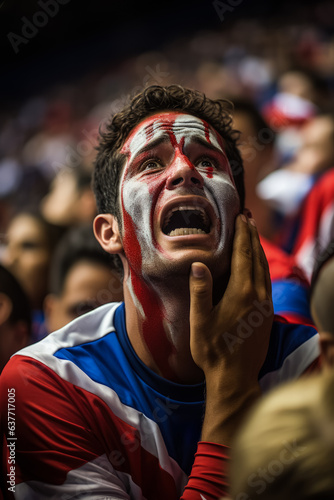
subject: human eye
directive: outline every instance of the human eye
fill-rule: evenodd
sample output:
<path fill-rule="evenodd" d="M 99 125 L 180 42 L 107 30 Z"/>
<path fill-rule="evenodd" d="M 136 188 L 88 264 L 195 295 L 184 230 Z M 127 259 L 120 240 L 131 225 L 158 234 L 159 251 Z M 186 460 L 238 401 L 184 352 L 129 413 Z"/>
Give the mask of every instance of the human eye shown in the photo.
<path fill-rule="evenodd" d="M 69 306 L 67 312 L 71 317 L 75 318 L 80 316 L 85 313 L 89 312 L 97 307 L 97 306 L 98 305 L 91 301 L 80 301 Z"/>
<path fill-rule="evenodd" d="M 26 240 L 22 242 L 21 246 L 22 250 L 35 250 L 39 248 L 40 246 L 37 242 L 29 240 Z"/>
<path fill-rule="evenodd" d="M 140 169 L 141 172 L 148 171 L 154 171 L 158 170 L 162 168 L 162 165 L 160 159 L 155 158 L 151 158 L 146 160 L 141 164 Z"/>
<path fill-rule="evenodd" d="M 211 169 L 216 168 L 216 162 L 211 158 L 205 156 L 200 158 L 196 161 L 196 166 L 200 168 L 209 168 Z"/>

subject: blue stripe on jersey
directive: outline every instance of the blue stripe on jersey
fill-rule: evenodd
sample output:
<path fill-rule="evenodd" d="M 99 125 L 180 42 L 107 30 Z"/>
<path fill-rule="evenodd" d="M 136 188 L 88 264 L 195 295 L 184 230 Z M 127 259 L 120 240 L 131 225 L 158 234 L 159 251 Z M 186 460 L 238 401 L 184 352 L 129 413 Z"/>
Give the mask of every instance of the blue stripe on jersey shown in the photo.
<path fill-rule="evenodd" d="M 286 312 L 295 313 L 300 315 L 304 318 L 312 321 L 309 305 L 309 293 L 306 287 L 296 281 L 288 280 L 282 280 L 278 281 L 273 281 L 272 286 L 272 296 L 275 314 L 278 314 Z"/>
<path fill-rule="evenodd" d="M 70 360 L 86 373 L 90 378 L 96 382 L 112 388 L 118 395 L 121 402 L 137 410 L 156 422 L 160 429 L 169 454 L 180 466 L 185 473 L 189 475 L 200 436 L 204 410 L 204 384 L 189 386 L 173 383 L 160 377 L 145 366 L 136 355 L 129 341 L 125 327 L 125 318 L 124 303 L 115 310 L 114 323 L 116 332 L 111 332 L 97 340 L 69 348 L 62 348 L 54 354 L 57 358 Z"/>

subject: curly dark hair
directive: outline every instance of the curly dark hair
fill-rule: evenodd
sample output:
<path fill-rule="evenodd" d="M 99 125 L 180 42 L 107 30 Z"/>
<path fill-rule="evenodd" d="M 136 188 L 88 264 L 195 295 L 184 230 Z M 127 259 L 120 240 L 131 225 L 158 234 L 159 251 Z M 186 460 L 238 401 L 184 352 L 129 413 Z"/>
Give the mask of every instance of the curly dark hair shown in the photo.
<path fill-rule="evenodd" d="M 231 167 L 234 179 L 240 198 L 241 209 L 243 209 L 245 196 L 244 185 L 244 171 L 241 157 L 236 144 L 238 137 L 238 132 L 232 129 L 232 120 L 231 113 L 234 107 L 229 101 L 221 99 L 217 100 L 212 100 L 208 98 L 201 92 L 185 88 L 179 85 L 159 86 L 155 85 L 147 88 L 133 98 L 129 104 L 120 112 L 114 115 L 107 124 L 105 132 L 100 131 L 101 136 L 96 159 L 93 180 L 93 187 L 95 194 L 99 213 L 111 213 L 119 219 L 119 206 L 118 199 L 120 178 L 126 157 L 119 152 L 129 134 L 136 125 L 148 116 L 160 111 L 179 111 L 193 115 L 208 122 L 224 139 L 226 146 L 226 151 Z"/>

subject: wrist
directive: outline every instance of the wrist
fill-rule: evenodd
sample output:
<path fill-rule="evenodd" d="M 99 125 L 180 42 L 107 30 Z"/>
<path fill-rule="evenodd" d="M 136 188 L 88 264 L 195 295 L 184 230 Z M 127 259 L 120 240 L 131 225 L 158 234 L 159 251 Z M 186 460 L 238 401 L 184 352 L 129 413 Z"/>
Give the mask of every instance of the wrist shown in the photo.
<path fill-rule="evenodd" d="M 225 366 L 220 369 L 219 368 L 205 372 L 206 392 L 206 399 L 215 402 L 224 403 L 226 399 L 228 402 L 242 398 L 248 394 L 261 394 L 261 390 L 259 384 L 257 375 L 255 376 L 246 375 L 240 370 L 232 370 Z"/>
<path fill-rule="evenodd" d="M 203 423 L 201 440 L 213 442 L 225 445 L 229 445 L 234 435 L 241 425 L 245 417 L 249 410 L 262 394 L 258 383 L 255 385 L 241 389 L 229 388 L 218 393 L 210 388 L 206 395 L 206 406 L 204 419 Z"/>

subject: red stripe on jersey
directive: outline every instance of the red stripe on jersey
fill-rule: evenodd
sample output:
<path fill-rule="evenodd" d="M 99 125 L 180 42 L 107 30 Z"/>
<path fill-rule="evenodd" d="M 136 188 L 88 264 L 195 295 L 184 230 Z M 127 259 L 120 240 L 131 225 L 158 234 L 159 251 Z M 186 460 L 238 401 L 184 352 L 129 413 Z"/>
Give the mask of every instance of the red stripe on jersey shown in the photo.
<path fill-rule="evenodd" d="M 272 282 L 273 281 L 287 279 L 291 279 L 295 282 L 308 286 L 309 284 L 304 272 L 297 266 L 295 258 L 285 252 L 276 245 L 261 236 L 260 241 L 268 261 L 269 269 Z"/>
<path fill-rule="evenodd" d="M 301 210 L 300 221 L 300 227 L 296 241 L 292 253 L 296 256 L 306 242 L 316 241 L 322 217 L 328 208 L 333 204 L 334 190 L 334 168 L 331 168 L 329 171 L 322 175 L 320 179 L 316 182 L 304 202 Z M 322 242 L 322 246 L 326 246 L 329 241 L 333 236 L 333 234 L 328 234 L 328 241 Z"/>
<path fill-rule="evenodd" d="M 16 433 L 17 439 L 16 458 L 17 462 L 16 475 L 17 483 L 35 480 L 57 485 L 65 483 L 67 473 L 102 455 L 106 454 L 114 468 L 130 475 L 135 483 L 140 486 L 145 497 L 152 500 L 160 497 L 161 491 L 165 491 L 165 498 L 177 498 L 175 482 L 171 475 L 161 468 L 157 457 L 148 452 L 141 446 L 142 438 L 137 429 L 115 416 L 105 402 L 95 395 L 62 379 L 48 367 L 33 359 L 16 355 L 8 363 L 2 375 L 1 391 L 7 391 L 7 386 L 15 388 L 16 396 Z M 1 400 L 1 411 L 5 413 L 4 405 L 7 400 L 7 393 Z M 144 436 L 146 440 L 151 436 Z"/>
<path fill-rule="evenodd" d="M 315 327 L 313 322 L 310 319 L 303 316 L 297 313 L 288 312 L 282 311 L 278 312 L 282 318 L 283 317 L 287 322 L 295 324 L 298 324 Z"/>

